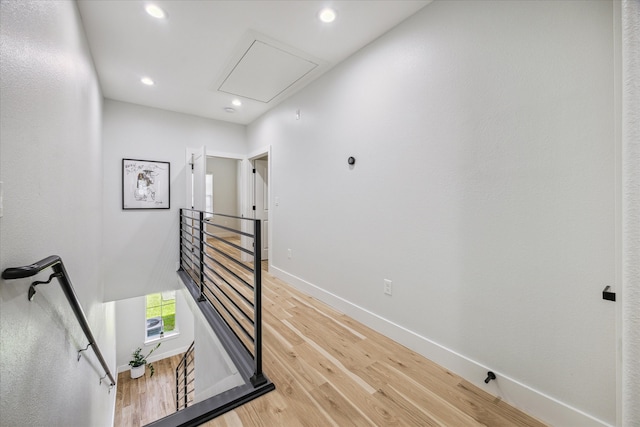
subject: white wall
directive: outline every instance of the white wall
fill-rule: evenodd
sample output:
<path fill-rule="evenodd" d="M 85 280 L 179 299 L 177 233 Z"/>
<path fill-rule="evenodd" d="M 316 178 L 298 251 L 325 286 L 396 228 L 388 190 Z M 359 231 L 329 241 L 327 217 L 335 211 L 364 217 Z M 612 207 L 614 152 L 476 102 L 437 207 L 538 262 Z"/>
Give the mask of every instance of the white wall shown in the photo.
<path fill-rule="evenodd" d="M 615 157 L 613 9 L 612 2 L 435 1 L 310 86 L 248 126 L 249 152 L 272 145 L 271 200 L 279 199 L 279 206 L 272 205 L 272 272 L 454 370 L 485 389 L 555 425 L 596 425 L 616 422 L 615 304 L 601 300 L 603 286 L 615 283 Z M 393 279 L 393 296 L 383 295 L 383 278 Z M 487 369 L 497 372 L 498 380 L 484 386 Z M 356 157 L 355 168 L 348 167 L 347 157 Z"/>
<path fill-rule="evenodd" d="M 212 330 L 193 297 L 187 295 L 185 299 L 193 314 L 195 339 L 194 350 L 194 361 L 195 379 L 194 386 L 195 394 L 194 401 L 199 402 L 237 386 L 245 384 L 235 365 L 225 350 L 216 334 Z"/>
<path fill-rule="evenodd" d="M 0 94 L 0 181 L 4 182 L 4 209 L 0 224 L 0 269 L 30 264 L 52 254 L 61 255 L 100 348 L 111 369 L 115 373 L 115 322 L 113 304 L 102 304 L 102 150 L 101 133 L 102 97 L 75 3 L 67 1 L 1 1 L 0 6 Z M 33 302 L 26 301 L 30 280 L 0 281 L 0 326 L 1 330 L 0 373 L 0 426 L 112 426 L 116 392 L 109 393 L 107 383 L 98 384 L 104 372 L 90 348 L 78 362 L 77 350 L 86 346 L 87 342 L 57 282 L 39 286 Z M 37 277 L 47 279 L 50 269 Z"/>
<path fill-rule="evenodd" d="M 186 147 L 206 147 L 210 150 L 243 155 L 246 151 L 245 130 L 243 126 L 105 99 L 103 124 L 104 208 L 105 294 L 105 301 L 123 299 L 176 288 L 175 272 L 178 260 L 178 223 L 179 209 L 185 206 Z M 171 162 L 171 210 L 122 211 L 122 189 L 121 166 L 123 158 L 164 161 Z"/>
<path fill-rule="evenodd" d="M 116 330 L 117 342 L 116 363 L 120 372 L 130 369 L 128 364 L 135 349 L 139 347 L 143 349 L 143 354 L 147 354 L 158 342 L 154 342 L 145 346 L 145 327 L 146 297 L 142 296 L 115 301 L 116 311 Z M 153 352 L 148 361 L 152 362 L 185 352 L 194 340 L 194 319 L 186 298 L 192 298 L 182 286 L 182 290 L 176 291 L 176 328 L 180 334 L 162 340 L 160 347 Z"/>

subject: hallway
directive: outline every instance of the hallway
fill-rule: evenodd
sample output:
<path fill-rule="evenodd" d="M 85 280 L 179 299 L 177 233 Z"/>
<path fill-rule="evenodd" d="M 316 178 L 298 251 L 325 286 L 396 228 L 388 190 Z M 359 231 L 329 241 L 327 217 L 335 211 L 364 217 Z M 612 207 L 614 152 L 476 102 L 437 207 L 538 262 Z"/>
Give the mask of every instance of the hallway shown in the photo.
<path fill-rule="evenodd" d="M 276 385 L 276 390 L 241 407 L 205 424 L 209 427 L 254 426 L 341 426 L 347 425 L 376 426 L 399 425 L 424 426 L 545 426 L 540 422 L 479 389 L 465 380 L 315 299 L 301 293 L 268 273 L 265 261 L 263 267 L 263 315 L 264 371 Z M 127 372 L 119 374 L 116 422 L 117 427 L 140 426 L 172 412 L 174 403 L 173 377 L 180 355 L 156 363 L 156 375 L 151 379 L 130 380 Z M 140 401 L 135 402 L 136 393 Z"/>

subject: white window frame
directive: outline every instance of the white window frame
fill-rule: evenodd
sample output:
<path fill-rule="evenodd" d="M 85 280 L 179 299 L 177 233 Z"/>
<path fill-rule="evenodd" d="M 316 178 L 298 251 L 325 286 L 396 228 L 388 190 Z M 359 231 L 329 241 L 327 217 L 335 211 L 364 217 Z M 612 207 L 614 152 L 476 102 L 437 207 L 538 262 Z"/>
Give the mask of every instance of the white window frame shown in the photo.
<path fill-rule="evenodd" d="M 146 295 L 145 294 L 144 313 L 144 341 L 145 345 L 154 343 L 177 337 L 180 334 L 178 326 L 178 292 L 174 290 L 169 290 L 171 291 L 156 292 Z M 161 294 L 169 292 L 172 292 L 174 297 L 174 302 L 176 309 L 174 316 L 174 329 L 166 333 L 163 331 L 159 334 L 151 336 L 152 337 L 148 336 L 147 317 L 147 296 L 160 293 Z"/>

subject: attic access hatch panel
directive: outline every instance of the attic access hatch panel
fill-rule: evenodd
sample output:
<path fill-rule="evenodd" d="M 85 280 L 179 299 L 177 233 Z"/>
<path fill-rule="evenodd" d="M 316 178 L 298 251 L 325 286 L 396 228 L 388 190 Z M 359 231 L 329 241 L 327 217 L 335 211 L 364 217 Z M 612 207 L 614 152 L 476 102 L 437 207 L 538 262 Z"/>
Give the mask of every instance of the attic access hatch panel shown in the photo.
<path fill-rule="evenodd" d="M 275 98 L 320 65 L 297 54 L 292 53 L 259 40 L 254 40 L 221 83 L 218 90 L 230 94 L 267 103 Z"/>

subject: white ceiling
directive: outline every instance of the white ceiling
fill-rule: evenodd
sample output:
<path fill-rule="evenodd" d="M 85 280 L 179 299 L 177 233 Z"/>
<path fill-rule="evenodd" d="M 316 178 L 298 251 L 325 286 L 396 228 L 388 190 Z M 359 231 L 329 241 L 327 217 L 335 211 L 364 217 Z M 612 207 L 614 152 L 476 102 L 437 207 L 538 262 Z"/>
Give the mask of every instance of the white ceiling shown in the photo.
<path fill-rule="evenodd" d="M 287 0 L 281 1 L 259 0 L 207 0 L 155 1 L 167 14 L 166 19 L 159 20 L 148 15 L 144 8 L 150 1 L 126 0 L 79 0 L 78 4 L 104 96 L 107 98 L 242 124 L 248 124 L 268 110 L 429 3 L 432 0 L 366 0 L 344 1 Z M 327 5 L 337 10 L 337 19 L 331 25 L 318 21 L 318 12 Z M 244 103 L 233 113 L 225 112 L 235 97 Z M 155 82 L 155 86 L 144 86 L 139 82 L 142 76 L 150 76 Z"/>

